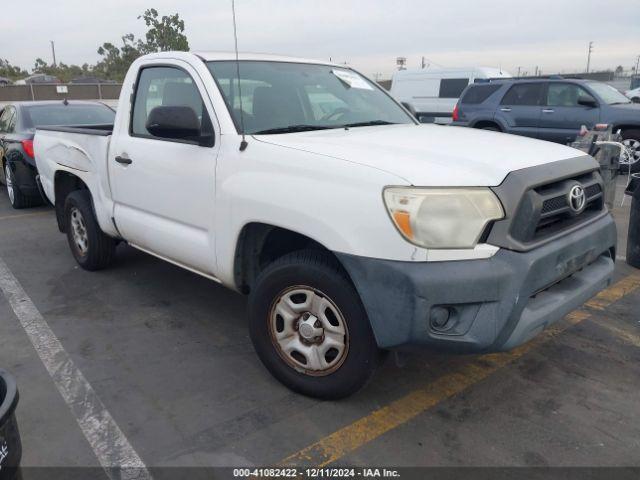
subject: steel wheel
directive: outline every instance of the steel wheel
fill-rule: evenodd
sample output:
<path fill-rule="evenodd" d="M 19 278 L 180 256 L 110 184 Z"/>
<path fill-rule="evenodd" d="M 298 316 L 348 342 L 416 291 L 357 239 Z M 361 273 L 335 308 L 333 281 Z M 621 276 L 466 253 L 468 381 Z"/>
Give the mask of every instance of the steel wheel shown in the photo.
<path fill-rule="evenodd" d="M 73 207 L 71 210 L 71 220 L 72 232 L 75 245 L 81 255 L 86 255 L 88 251 L 89 245 L 88 235 L 84 219 L 82 214 L 78 208 Z"/>
<path fill-rule="evenodd" d="M 640 140 L 630 138 L 622 141 L 623 145 L 625 145 L 629 151 L 629 155 L 621 158 L 620 165 L 633 165 L 640 161 Z"/>
<path fill-rule="evenodd" d="M 273 302 L 269 317 L 269 330 L 272 342 L 281 357 L 289 366 L 302 373 L 312 376 L 325 376 L 335 371 L 343 364 L 348 352 L 348 330 L 344 317 L 333 301 L 320 291 L 307 286 L 295 286 L 282 291 Z"/>
<path fill-rule="evenodd" d="M 15 193 L 13 183 L 12 173 L 10 169 L 8 162 L 5 166 L 5 176 L 6 186 L 8 194 L 11 204 L 15 204 Z"/>

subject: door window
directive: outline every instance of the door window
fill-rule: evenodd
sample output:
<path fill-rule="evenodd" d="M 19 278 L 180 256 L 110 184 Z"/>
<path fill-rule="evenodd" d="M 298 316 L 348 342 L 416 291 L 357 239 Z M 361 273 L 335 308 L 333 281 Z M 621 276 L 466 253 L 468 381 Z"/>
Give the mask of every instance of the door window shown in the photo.
<path fill-rule="evenodd" d="M 138 136 L 156 138 L 145 128 L 150 111 L 157 106 L 186 106 L 192 108 L 200 121 L 201 129 L 200 136 L 213 136 L 213 130 L 212 123 L 197 87 L 191 76 L 180 68 L 166 67 L 150 67 L 142 69 L 137 82 L 137 86 L 130 130 L 133 136 Z"/>
<path fill-rule="evenodd" d="M 565 83 L 550 83 L 548 89 L 546 105 L 550 106 L 563 107 L 580 107 L 579 100 L 584 99 L 594 101 L 596 100 L 585 90 L 578 85 Z"/>
<path fill-rule="evenodd" d="M 460 78 L 458 79 L 454 78 L 452 79 L 442 79 L 440 83 L 439 98 L 448 98 L 455 99 L 459 98 L 461 94 L 466 87 L 469 83 L 469 78 Z"/>
<path fill-rule="evenodd" d="M 521 106 L 539 106 L 542 95 L 542 91 L 543 83 L 530 83 L 528 84 L 525 83 L 521 84 L 514 84 L 504 97 L 501 103 L 502 105 Z"/>

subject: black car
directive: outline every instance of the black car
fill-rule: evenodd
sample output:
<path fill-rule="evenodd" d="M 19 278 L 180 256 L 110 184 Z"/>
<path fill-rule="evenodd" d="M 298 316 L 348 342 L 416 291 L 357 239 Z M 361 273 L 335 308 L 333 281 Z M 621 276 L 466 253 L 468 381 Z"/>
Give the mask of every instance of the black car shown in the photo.
<path fill-rule="evenodd" d="M 33 140 L 36 128 L 44 126 L 68 126 L 73 127 L 88 126 L 113 125 L 116 113 L 105 104 L 94 102 L 43 101 L 41 102 L 20 102 L 7 105 L 0 109 L 0 181 L 6 185 L 11 204 L 16 209 L 25 208 L 42 204 L 43 200 L 39 192 L 36 180 L 37 172 L 34 151 Z"/>
<path fill-rule="evenodd" d="M 634 172 L 640 171 L 640 104 L 633 103 L 615 88 L 597 81 L 552 77 L 548 78 L 500 80 L 469 85 L 463 92 L 453 112 L 453 125 L 492 130 L 521 135 L 566 144 L 573 142 L 583 125 L 591 129 L 597 124 L 607 124 L 613 126 L 614 131 L 622 130 L 623 142 L 634 152 L 630 162 Z"/>

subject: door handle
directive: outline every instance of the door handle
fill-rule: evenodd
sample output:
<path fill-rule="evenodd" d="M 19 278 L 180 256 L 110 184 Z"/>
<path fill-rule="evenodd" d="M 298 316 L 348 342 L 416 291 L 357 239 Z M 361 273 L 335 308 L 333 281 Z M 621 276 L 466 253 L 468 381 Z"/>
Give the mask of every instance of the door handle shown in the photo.
<path fill-rule="evenodd" d="M 124 157 L 120 156 L 116 156 L 115 159 L 115 161 L 121 164 L 128 165 L 132 163 L 132 160 L 129 158 Z"/>
<path fill-rule="evenodd" d="M 501 108 L 500 110 L 503 112 L 510 112 L 513 110 L 510 108 Z"/>
<path fill-rule="evenodd" d="M 555 110 L 553 109 L 543 109 L 542 112 L 545 113 L 554 113 Z"/>

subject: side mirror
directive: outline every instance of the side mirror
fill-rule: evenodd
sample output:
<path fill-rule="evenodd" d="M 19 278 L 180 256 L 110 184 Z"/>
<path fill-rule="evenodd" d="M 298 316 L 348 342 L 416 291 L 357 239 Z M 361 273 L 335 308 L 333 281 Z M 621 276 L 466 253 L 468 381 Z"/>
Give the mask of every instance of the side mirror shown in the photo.
<path fill-rule="evenodd" d="M 184 140 L 199 140 L 201 128 L 201 124 L 195 112 L 191 107 L 185 106 L 159 106 L 152 109 L 149 115 L 145 126 L 147 130 L 151 135 L 162 138 Z"/>
<path fill-rule="evenodd" d="M 419 120 L 417 116 L 417 113 L 414 107 L 408 103 L 406 102 L 401 102 L 401 105 L 411 113 L 413 117 Z"/>
<path fill-rule="evenodd" d="M 579 98 L 578 100 L 578 104 L 589 108 L 595 108 L 599 105 L 598 104 L 594 99 L 590 98 Z"/>

